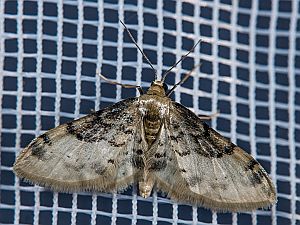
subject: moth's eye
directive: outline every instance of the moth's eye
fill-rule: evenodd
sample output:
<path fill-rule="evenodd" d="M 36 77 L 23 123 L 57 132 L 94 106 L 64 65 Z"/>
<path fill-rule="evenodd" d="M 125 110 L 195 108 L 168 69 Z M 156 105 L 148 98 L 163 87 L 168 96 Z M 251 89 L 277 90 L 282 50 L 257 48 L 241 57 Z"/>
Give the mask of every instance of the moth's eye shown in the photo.
<path fill-rule="evenodd" d="M 169 91 L 168 90 L 168 86 L 164 83 L 163 82 L 163 87 L 165 92 Z"/>

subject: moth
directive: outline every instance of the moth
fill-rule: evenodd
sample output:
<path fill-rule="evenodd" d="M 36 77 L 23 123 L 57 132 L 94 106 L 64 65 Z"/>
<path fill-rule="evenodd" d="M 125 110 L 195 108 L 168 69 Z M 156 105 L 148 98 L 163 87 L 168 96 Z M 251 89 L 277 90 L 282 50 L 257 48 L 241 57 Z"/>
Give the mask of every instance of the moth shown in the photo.
<path fill-rule="evenodd" d="M 81 118 L 59 126 L 34 139 L 20 154 L 17 158 L 13 168 L 17 176 L 39 185 L 47 187 L 55 191 L 74 192 L 86 190 L 91 191 L 119 192 L 134 184 L 138 185 L 140 195 L 145 198 L 151 195 L 153 187 L 166 193 L 172 199 L 176 201 L 204 207 L 219 211 L 246 211 L 267 207 L 276 202 L 276 192 L 273 184 L 268 175 L 259 163 L 247 153 L 211 128 L 191 111 L 179 103 L 172 101 L 169 97 L 176 86 L 181 84 L 188 76 L 170 90 L 167 89 L 163 76 L 161 80 L 154 80 L 146 93 L 138 97 L 126 99 L 110 106 Z"/>

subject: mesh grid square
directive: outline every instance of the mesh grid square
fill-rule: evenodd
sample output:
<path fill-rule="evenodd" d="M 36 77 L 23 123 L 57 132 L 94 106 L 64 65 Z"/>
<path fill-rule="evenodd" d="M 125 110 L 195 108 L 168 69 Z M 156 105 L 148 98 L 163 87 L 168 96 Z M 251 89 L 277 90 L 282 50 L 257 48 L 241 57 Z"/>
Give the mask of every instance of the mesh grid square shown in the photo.
<path fill-rule="evenodd" d="M 84 0 L 35 1 L 23 0 L 0 1 L 0 138 L 0 224 L 123 224 L 273 224 L 300 224 L 300 182 L 300 80 L 299 1 L 275 1 L 185 0 L 181 1 L 111 0 L 100 1 Z M 51 128 L 126 98 L 138 95 L 138 90 L 126 89 L 103 82 L 95 75 L 99 72 L 116 81 L 148 87 L 154 78 L 154 74 L 125 32 L 119 20 L 124 21 L 157 70 L 159 76 L 179 59 L 201 38 L 202 42 L 191 54 L 168 75 L 166 82 L 170 88 L 197 64 L 202 65 L 186 83 L 177 88 L 172 98 L 199 114 L 209 115 L 220 111 L 219 115 L 210 122 L 211 126 L 253 155 L 263 166 L 273 179 L 278 191 L 278 203 L 269 210 L 261 210 L 245 213 L 216 213 L 209 210 L 175 203 L 156 191 L 147 199 L 140 198 L 134 186 L 119 194 L 95 193 L 55 193 L 41 187 L 26 183 L 15 177 L 12 168 L 16 156 L 33 138 Z"/>

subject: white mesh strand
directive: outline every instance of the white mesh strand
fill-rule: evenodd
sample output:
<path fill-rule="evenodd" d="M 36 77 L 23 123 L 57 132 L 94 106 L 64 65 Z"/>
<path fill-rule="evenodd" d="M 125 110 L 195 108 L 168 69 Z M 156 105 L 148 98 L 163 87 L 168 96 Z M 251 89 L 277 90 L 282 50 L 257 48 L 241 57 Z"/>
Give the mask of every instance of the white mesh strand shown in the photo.
<path fill-rule="evenodd" d="M 227 0 L 203 1 L 141 1 L 86 1 L 82 0 L 74 1 L 65 0 L 19 1 L 0 1 L 0 160 L 0 224 L 123 224 L 281 224 L 299 224 L 299 183 L 300 169 L 299 164 L 300 128 L 299 23 L 299 1 L 231 1 Z M 210 122 L 213 127 L 249 152 L 258 159 L 270 174 L 278 189 L 278 203 L 269 210 L 261 210 L 245 213 L 216 213 L 205 209 L 174 203 L 155 190 L 149 199 L 143 199 L 138 194 L 135 186 L 120 194 L 92 193 L 56 193 L 25 183 L 14 176 L 12 168 L 16 155 L 36 136 L 60 124 L 89 113 L 91 109 L 97 110 L 122 99 L 138 95 L 138 91 L 125 89 L 102 82 L 95 74 L 99 72 L 116 81 L 148 87 L 155 76 L 120 24 L 119 19 L 125 22 L 156 68 L 159 76 L 193 46 L 201 38 L 202 42 L 187 59 L 176 67 L 166 80 L 170 87 L 201 61 L 201 67 L 185 84 L 177 88 L 172 98 L 199 114 L 210 114 L 220 111 L 219 115 Z"/>

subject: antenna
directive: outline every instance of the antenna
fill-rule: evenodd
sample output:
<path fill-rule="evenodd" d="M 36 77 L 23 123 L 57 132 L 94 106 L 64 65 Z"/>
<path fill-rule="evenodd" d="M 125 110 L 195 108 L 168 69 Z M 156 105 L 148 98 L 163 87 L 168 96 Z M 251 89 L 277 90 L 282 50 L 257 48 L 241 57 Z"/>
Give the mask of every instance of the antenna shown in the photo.
<path fill-rule="evenodd" d="M 157 72 L 154 68 L 151 62 L 143 51 L 138 45 L 134 38 L 133 37 L 131 33 L 124 23 L 120 20 L 121 23 L 124 27 L 132 41 L 136 46 L 146 60 L 154 72 L 155 74 L 155 81 L 157 78 Z"/>
<path fill-rule="evenodd" d="M 181 57 L 181 59 L 176 62 L 173 66 L 170 66 L 172 67 L 168 69 L 163 75 L 163 77 L 161 81 L 164 82 L 166 77 L 168 73 L 170 73 L 173 68 L 174 68 L 188 56 L 195 48 L 202 40 L 200 38 L 198 41 L 191 49 L 188 53 Z"/>

